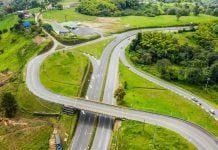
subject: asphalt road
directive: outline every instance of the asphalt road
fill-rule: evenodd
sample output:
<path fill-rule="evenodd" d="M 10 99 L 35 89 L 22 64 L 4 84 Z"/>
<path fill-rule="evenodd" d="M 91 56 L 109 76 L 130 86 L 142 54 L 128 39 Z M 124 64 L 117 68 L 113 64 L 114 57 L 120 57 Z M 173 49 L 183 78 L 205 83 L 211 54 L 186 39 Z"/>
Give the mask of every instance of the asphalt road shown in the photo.
<path fill-rule="evenodd" d="M 96 102 L 88 100 L 84 100 L 77 98 L 71 98 L 55 94 L 44 88 L 39 79 L 39 68 L 41 63 L 46 57 L 46 55 L 41 55 L 40 57 L 36 57 L 28 64 L 26 78 L 27 86 L 31 91 L 32 93 L 41 98 L 48 101 L 60 104 L 74 107 L 79 109 L 106 115 L 119 118 L 124 118 L 144 122 L 153 124 L 161 126 L 169 129 L 174 131 L 178 133 L 191 142 L 199 149 L 203 150 L 207 149 L 210 150 L 214 150 L 218 149 L 218 146 L 214 139 L 215 138 L 202 129 L 200 129 L 194 125 L 177 119 L 161 115 L 143 112 L 144 111 L 139 111 L 126 108 L 123 108 L 111 105 Z"/>
<path fill-rule="evenodd" d="M 194 126 L 174 118 L 165 117 L 165 116 L 151 114 L 140 111 L 133 110 L 120 108 L 104 104 L 96 103 L 92 101 L 81 100 L 79 99 L 74 99 L 58 95 L 51 92 L 44 88 L 41 84 L 39 80 L 39 69 L 42 62 L 46 57 L 54 52 L 54 48 L 58 45 L 55 42 L 55 46 L 47 53 L 36 57 L 30 61 L 27 67 L 26 81 L 27 85 L 31 92 L 45 100 L 65 105 L 73 106 L 80 109 L 98 113 L 103 114 L 110 115 L 114 117 L 118 117 L 136 120 L 145 122 L 159 125 L 165 127 L 174 131 L 180 134 L 197 146 L 200 149 L 217 149 L 217 144 L 215 143 L 213 138 L 204 131 Z M 140 31 L 140 30 L 136 31 L 132 31 L 119 35 L 118 40 L 115 40 L 115 46 L 119 43 L 124 39 Z M 113 49 L 110 48 L 114 45 L 108 47 L 109 50 L 105 51 L 106 55 L 110 55 Z M 175 30 L 175 28 L 167 28 L 167 30 Z M 99 78 L 104 75 L 98 74 Z M 185 126 L 187 129 L 180 130 Z M 101 59 L 107 64 L 107 61 L 104 61 L 106 59 Z M 106 67 L 102 69 L 103 71 Z M 156 29 L 151 29 L 154 30 Z"/>

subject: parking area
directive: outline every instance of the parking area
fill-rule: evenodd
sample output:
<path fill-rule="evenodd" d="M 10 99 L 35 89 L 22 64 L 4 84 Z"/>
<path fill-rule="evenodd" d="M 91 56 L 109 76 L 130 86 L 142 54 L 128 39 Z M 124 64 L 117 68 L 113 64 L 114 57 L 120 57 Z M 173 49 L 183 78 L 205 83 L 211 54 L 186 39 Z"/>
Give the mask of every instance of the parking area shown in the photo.
<path fill-rule="evenodd" d="M 90 36 L 98 34 L 93 28 L 85 27 L 86 26 L 81 26 L 76 29 L 70 31 L 72 32 L 72 33 L 79 36 Z"/>

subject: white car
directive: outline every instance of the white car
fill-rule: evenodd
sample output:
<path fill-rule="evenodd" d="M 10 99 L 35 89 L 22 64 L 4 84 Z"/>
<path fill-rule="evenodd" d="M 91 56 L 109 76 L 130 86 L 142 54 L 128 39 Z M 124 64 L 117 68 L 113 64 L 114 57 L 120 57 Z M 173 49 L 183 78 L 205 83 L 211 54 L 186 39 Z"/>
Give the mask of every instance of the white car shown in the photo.
<path fill-rule="evenodd" d="M 198 99 L 196 97 L 192 97 L 191 100 L 195 102 L 198 102 Z"/>
<path fill-rule="evenodd" d="M 215 114 L 215 110 L 211 109 L 210 108 L 209 112 L 214 115 Z"/>

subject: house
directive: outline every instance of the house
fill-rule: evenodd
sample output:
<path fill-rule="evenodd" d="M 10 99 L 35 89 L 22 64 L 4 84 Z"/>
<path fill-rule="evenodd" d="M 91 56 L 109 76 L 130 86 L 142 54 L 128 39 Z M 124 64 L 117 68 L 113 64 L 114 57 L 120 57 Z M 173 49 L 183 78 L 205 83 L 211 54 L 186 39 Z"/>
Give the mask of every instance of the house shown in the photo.
<path fill-rule="evenodd" d="M 55 32 L 60 35 L 60 34 L 64 35 L 68 35 L 70 32 L 67 28 L 63 27 L 60 23 L 55 22 L 51 22 L 50 24 Z"/>
<path fill-rule="evenodd" d="M 70 29 L 76 29 L 79 25 L 80 27 L 80 22 L 72 21 L 67 21 L 69 22 L 65 22 L 61 23 L 62 26 L 67 28 Z"/>
<path fill-rule="evenodd" d="M 15 12 L 18 14 L 16 15 L 23 14 L 24 18 L 29 18 L 33 16 L 31 12 L 30 14 L 30 12 L 25 10 L 23 10 Z"/>

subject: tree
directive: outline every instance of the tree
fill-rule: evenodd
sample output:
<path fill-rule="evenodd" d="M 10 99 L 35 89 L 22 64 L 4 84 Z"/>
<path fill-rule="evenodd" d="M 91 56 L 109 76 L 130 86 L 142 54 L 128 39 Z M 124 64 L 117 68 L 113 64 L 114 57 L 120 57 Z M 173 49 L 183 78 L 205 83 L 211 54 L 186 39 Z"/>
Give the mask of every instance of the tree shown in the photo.
<path fill-rule="evenodd" d="M 158 60 L 157 63 L 157 68 L 160 73 L 162 78 L 168 79 L 169 78 L 168 75 L 167 69 L 168 71 L 168 69 L 171 65 L 170 61 L 167 59 L 160 59 L 162 60 Z"/>
<path fill-rule="evenodd" d="M 201 69 L 197 68 L 190 68 L 187 74 L 187 75 L 186 79 L 188 83 L 197 84 L 198 85 L 204 81 L 204 75 Z"/>
<path fill-rule="evenodd" d="M 170 8 L 167 10 L 167 14 L 170 15 L 176 15 L 177 9 L 178 8 L 172 7 L 174 8 Z"/>
<path fill-rule="evenodd" d="M 63 5 L 61 4 L 59 4 L 56 6 L 58 10 L 63 10 Z"/>
<path fill-rule="evenodd" d="M 3 96 L 1 104 L 2 109 L 5 115 L 5 117 L 7 117 L 11 118 L 15 116 L 17 111 L 17 103 L 14 96 L 10 93 L 7 93 L 3 94 Z"/>
<path fill-rule="evenodd" d="M 218 34 L 218 25 L 214 25 L 213 29 L 214 33 Z"/>
<path fill-rule="evenodd" d="M 196 3 L 193 11 L 195 16 L 198 16 L 200 12 L 200 8 L 198 4 Z"/>
<path fill-rule="evenodd" d="M 179 9 L 177 9 L 176 14 L 177 21 L 179 21 L 179 20 L 182 15 L 181 14 L 181 10 Z"/>
<path fill-rule="evenodd" d="M 114 94 L 114 99 L 115 97 L 118 103 L 122 103 L 123 100 L 125 95 L 126 95 L 125 91 L 122 86 L 119 86 L 116 90 Z"/>
<path fill-rule="evenodd" d="M 214 17 L 215 16 L 218 16 L 218 8 L 215 8 L 213 12 Z"/>
<path fill-rule="evenodd" d="M 52 30 L 52 26 L 49 24 L 43 24 L 43 28 L 48 32 L 51 32 Z"/>
<path fill-rule="evenodd" d="M 210 68 L 210 79 L 217 84 L 218 82 L 218 61 L 216 61 Z"/>

